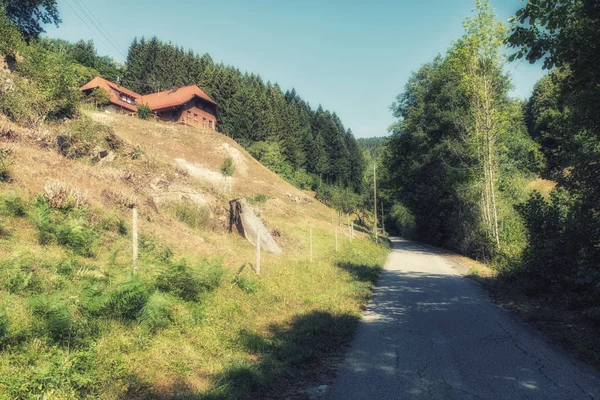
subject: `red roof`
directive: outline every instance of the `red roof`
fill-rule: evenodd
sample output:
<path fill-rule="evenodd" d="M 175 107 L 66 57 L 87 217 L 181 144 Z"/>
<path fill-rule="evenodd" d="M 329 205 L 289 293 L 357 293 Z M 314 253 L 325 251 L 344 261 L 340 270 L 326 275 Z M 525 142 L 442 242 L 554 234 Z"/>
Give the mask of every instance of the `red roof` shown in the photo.
<path fill-rule="evenodd" d="M 130 111 L 135 112 L 138 110 L 135 104 L 131 104 L 121 100 L 119 96 L 114 92 L 116 91 L 134 98 L 138 103 L 141 95 L 98 76 L 90 81 L 80 88 L 80 90 L 85 91 L 93 89 L 99 87 L 106 90 L 109 95 L 111 103 L 118 105 Z"/>
<path fill-rule="evenodd" d="M 178 88 L 150 94 L 143 96 L 139 94 L 100 77 L 96 77 L 79 89 L 85 91 L 100 87 L 104 89 L 109 93 L 111 102 L 133 112 L 137 111 L 136 105 L 122 101 L 115 91 L 134 98 L 137 104 L 143 104 L 147 105 L 154 111 L 176 106 L 186 103 L 195 97 L 201 98 L 215 105 L 217 103 L 201 89 L 194 85 Z"/>
<path fill-rule="evenodd" d="M 195 97 L 199 97 L 211 103 L 216 105 L 215 101 L 202 90 L 198 86 L 193 85 L 189 86 L 183 87 L 150 94 L 142 96 L 141 103 L 146 104 L 153 110 L 157 110 L 172 107 L 186 103 Z"/>

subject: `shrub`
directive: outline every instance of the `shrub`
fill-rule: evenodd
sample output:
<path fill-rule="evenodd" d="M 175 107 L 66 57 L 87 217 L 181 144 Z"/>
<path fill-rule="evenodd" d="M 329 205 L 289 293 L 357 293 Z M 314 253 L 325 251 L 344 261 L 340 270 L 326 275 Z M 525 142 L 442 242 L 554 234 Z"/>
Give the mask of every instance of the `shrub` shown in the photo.
<path fill-rule="evenodd" d="M 173 309 L 175 302 L 173 298 L 166 294 L 156 291 L 151 295 L 146 304 L 139 313 L 138 318 L 139 324 L 153 332 L 159 329 L 166 327 L 172 323 L 173 319 Z"/>
<path fill-rule="evenodd" d="M 198 301 L 201 294 L 215 289 L 219 286 L 223 271 L 220 265 L 216 264 L 212 264 L 206 261 L 198 266 L 199 271 L 190 268 L 185 260 L 180 260 L 179 262 L 171 263 L 164 269 L 161 272 L 157 278 L 156 284 L 157 288 L 165 292 L 169 292 L 187 301 Z"/>
<path fill-rule="evenodd" d="M 14 78 L 10 84 L 5 83 L 4 81 L 0 82 L 0 112 L 4 114 L 11 120 L 23 126 L 34 128 L 38 126 L 45 119 L 48 112 L 49 106 L 45 101 L 44 97 L 34 84 L 13 74 Z"/>
<path fill-rule="evenodd" d="M 259 194 L 252 197 L 248 197 L 246 198 L 249 204 L 252 205 L 258 205 L 266 203 L 266 202 L 270 197 L 270 196 L 263 194 Z"/>
<path fill-rule="evenodd" d="M 70 306 L 56 297 L 39 296 L 31 300 L 31 307 L 34 315 L 38 317 L 43 326 L 43 333 L 56 342 L 68 342 L 77 335 L 77 325 Z"/>
<path fill-rule="evenodd" d="M 13 162 L 12 157 L 12 150 L 5 148 L 0 148 L 0 182 L 10 182 L 12 179 L 12 173 L 10 168 Z"/>
<path fill-rule="evenodd" d="M 130 152 L 129 154 L 131 159 L 134 160 L 141 158 L 145 153 L 144 152 L 142 148 L 138 146 L 134 146 Z"/>
<path fill-rule="evenodd" d="M 4 199 L 0 208 L 0 212 L 4 215 L 16 217 L 22 217 L 26 215 L 26 207 L 25 203 L 21 197 L 17 194 L 13 194 L 5 198 Z"/>
<path fill-rule="evenodd" d="M 117 289 L 111 293 L 106 303 L 103 308 L 104 313 L 108 316 L 115 318 L 120 318 L 126 320 L 135 320 L 140 312 L 146 304 L 149 298 L 148 290 L 142 282 L 135 278 L 133 278 L 128 281 L 119 285 Z"/>
<path fill-rule="evenodd" d="M 51 208 L 58 209 L 68 209 L 79 208 L 83 206 L 87 203 L 87 198 L 83 191 L 77 188 L 68 188 L 66 185 L 59 181 L 55 181 L 45 184 L 43 196 Z"/>
<path fill-rule="evenodd" d="M 152 112 L 149 106 L 144 104 L 142 104 L 137 106 L 137 115 L 140 119 L 147 120 L 151 117 L 152 113 Z"/>
<path fill-rule="evenodd" d="M 78 107 L 82 94 L 79 90 L 81 73 L 88 75 L 86 68 L 74 62 L 63 52 L 50 52 L 37 43 L 31 43 L 23 49 L 23 61 L 17 65 L 17 71 L 24 77 L 32 81 L 37 89 L 41 94 L 47 110 L 45 117 L 52 119 L 72 118 L 78 115 Z"/>
<path fill-rule="evenodd" d="M 0 349 L 8 340 L 10 335 L 9 334 L 9 320 L 8 318 L 4 313 L 0 313 Z"/>
<path fill-rule="evenodd" d="M 208 207 L 198 205 L 188 201 L 178 201 L 176 202 L 171 202 L 167 207 L 168 212 L 175 216 L 179 220 L 191 228 L 196 229 L 208 229 L 213 227 L 213 217 L 211 212 Z"/>
<path fill-rule="evenodd" d="M 99 144 L 100 138 L 114 134 L 112 128 L 94 121 L 87 117 L 83 117 L 68 122 L 65 126 L 63 134 L 57 137 L 57 141 L 60 153 L 65 157 L 74 159 L 89 156 L 95 146 Z"/>
<path fill-rule="evenodd" d="M 256 280 L 241 275 L 237 275 L 234 279 L 233 283 L 246 293 L 252 293 L 258 290 L 258 284 Z"/>
<path fill-rule="evenodd" d="M 92 103 L 97 107 L 106 105 L 110 103 L 110 94 L 105 89 L 98 87 L 92 90 L 89 95 L 87 99 L 88 101 Z"/>
<path fill-rule="evenodd" d="M 227 157 L 224 161 L 220 168 L 221 174 L 225 177 L 232 177 L 235 172 L 236 168 L 232 157 Z"/>
<path fill-rule="evenodd" d="M 405 238 L 413 238 L 415 234 L 416 228 L 416 223 L 415 219 L 413 215 L 407 207 L 400 203 L 394 203 L 391 209 L 389 214 L 389 218 L 393 221 L 394 226 L 397 230 L 400 235 Z"/>
<path fill-rule="evenodd" d="M 36 224 L 38 231 L 38 241 L 41 245 L 45 245 L 54 242 L 67 248 L 73 250 L 75 254 L 90 257 L 93 255 L 92 251 L 96 238 L 96 234 L 90 224 L 80 218 L 73 218 L 68 214 L 59 212 L 50 208 L 46 201 L 38 198 L 36 206 L 38 210 L 38 214 Z"/>
<path fill-rule="evenodd" d="M 118 151 L 122 148 L 124 143 L 123 142 L 114 132 L 110 132 L 109 134 L 105 136 L 104 140 L 111 151 Z"/>

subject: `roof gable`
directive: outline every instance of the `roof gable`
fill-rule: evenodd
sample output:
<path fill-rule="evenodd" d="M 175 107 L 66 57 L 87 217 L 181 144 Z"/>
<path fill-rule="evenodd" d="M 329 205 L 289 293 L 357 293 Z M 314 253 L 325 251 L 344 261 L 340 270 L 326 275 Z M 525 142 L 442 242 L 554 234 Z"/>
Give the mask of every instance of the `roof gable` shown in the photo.
<path fill-rule="evenodd" d="M 98 76 L 93 79 L 79 89 L 85 91 L 100 87 L 104 89 L 109 93 L 111 102 L 131 111 L 137 111 L 137 106 L 122 100 L 118 94 L 123 94 L 133 98 L 137 104 L 142 104 L 147 105 L 152 111 L 178 106 L 184 104 L 196 97 L 200 98 L 216 106 L 216 102 L 201 89 L 197 85 L 192 85 L 144 95 L 141 95 L 133 91 Z"/>

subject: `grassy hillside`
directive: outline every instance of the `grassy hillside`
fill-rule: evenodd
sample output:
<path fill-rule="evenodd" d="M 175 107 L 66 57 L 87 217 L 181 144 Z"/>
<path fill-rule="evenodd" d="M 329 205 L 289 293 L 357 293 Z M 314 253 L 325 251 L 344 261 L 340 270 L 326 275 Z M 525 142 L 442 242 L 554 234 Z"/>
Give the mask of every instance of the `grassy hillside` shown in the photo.
<path fill-rule="evenodd" d="M 210 398 L 279 397 L 293 385 L 321 371 L 322 360 L 341 349 L 350 337 L 388 250 L 361 236 L 350 243 L 340 227 L 340 253 L 335 253 L 333 211 L 290 185 L 249 156 L 239 145 L 221 134 L 103 113 L 90 113 L 82 118 L 29 130 L 0 119 L 0 145 L 4 170 L 0 184 L 0 398 Z M 239 235 L 228 233 L 228 200 L 245 196 L 260 214 L 284 251 L 280 256 L 264 254 L 260 278 L 252 270 L 256 249 Z M 131 248 L 131 206 L 139 209 L 140 253 L 136 275 L 132 277 Z M 220 176 L 219 168 L 231 156 L 236 169 L 230 184 Z M 313 229 L 314 263 L 308 262 L 309 230 Z"/>

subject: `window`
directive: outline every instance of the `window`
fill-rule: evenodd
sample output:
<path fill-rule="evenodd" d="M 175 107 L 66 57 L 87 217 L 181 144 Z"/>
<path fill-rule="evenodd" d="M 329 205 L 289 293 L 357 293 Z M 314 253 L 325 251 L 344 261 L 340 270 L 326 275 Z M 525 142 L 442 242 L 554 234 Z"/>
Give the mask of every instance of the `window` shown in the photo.
<path fill-rule="evenodd" d="M 210 120 L 209 122 L 209 126 L 212 131 L 213 129 L 213 120 Z"/>
<path fill-rule="evenodd" d="M 197 120 L 198 115 L 195 113 L 194 114 L 194 122 L 198 121 Z"/>
<path fill-rule="evenodd" d="M 191 117 L 191 112 L 189 111 L 187 111 L 187 116 L 186 114 L 187 119 L 190 119 Z"/>
<path fill-rule="evenodd" d="M 205 129 L 206 129 L 206 118 L 203 118 L 202 124 L 202 128 Z"/>

